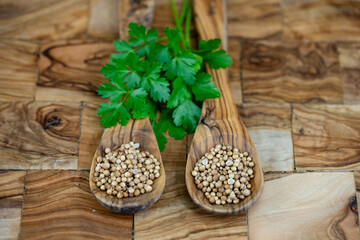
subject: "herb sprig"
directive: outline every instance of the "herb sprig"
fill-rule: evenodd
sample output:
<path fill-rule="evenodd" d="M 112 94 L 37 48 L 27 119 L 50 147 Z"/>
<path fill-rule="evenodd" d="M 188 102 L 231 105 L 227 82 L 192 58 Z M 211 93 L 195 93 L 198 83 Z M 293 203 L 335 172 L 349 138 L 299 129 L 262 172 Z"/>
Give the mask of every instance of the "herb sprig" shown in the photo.
<path fill-rule="evenodd" d="M 101 69 L 102 74 L 110 80 L 98 87 L 97 93 L 103 98 L 109 98 L 109 103 L 100 104 L 97 113 L 101 117 L 100 122 L 105 129 L 119 124 L 126 125 L 131 117 L 137 119 L 149 116 L 159 145 L 160 151 L 164 150 L 167 140 L 163 133 L 168 132 L 170 136 L 176 139 L 183 139 L 186 133 L 194 133 L 201 113 L 201 106 L 203 101 L 208 98 L 220 98 L 220 92 L 211 80 L 211 76 L 205 70 L 205 62 L 214 69 L 225 68 L 232 64 L 232 60 L 226 52 L 218 47 L 222 44 L 220 39 L 203 40 L 199 42 L 197 51 L 192 48 L 190 42 L 190 27 L 192 12 L 188 0 L 184 0 L 183 7 L 179 17 L 173 0 L 171 4 L 176 24 L 176 29 L 166 28 L 164 32 L 165 37 L 160 38 L 156 29 L 146 30 L 145 26 L 134 23 L 129 23 L 129 31 L 130 39 L 126 41 L 115 40 L 114 45 L 117 53 L 111 54 L 111 61 Z M 156 120 L 157 111 L 161 113 L 160 118 Z M 183 24 L 185 31 L 182 30 Z"/>

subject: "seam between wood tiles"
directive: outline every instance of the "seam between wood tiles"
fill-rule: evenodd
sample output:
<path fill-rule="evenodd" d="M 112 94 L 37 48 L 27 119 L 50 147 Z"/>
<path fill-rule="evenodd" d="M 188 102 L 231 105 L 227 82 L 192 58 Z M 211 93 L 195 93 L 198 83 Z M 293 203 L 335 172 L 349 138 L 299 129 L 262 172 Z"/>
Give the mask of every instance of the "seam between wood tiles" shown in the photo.
<path fill-rule="evenodd" d="M 21 231 L 22 219 L 24 206 L 25 198 L 26 188 L 27 176 L 27 172 L 28 172 L 26 169 L 25 173 L 24 184 L 23 193 L 23 197 L 21 209 L 20 221 L 19 224 L 18 239 L 20 240 L 20 235 Z"/>
<path fill-rule="evenodd" d="M 247 209 L 246 213 L 246 217 L 247 231 L 247 236 L 248 240 L 250 240 L 250 231 L 249 224 L 249 220 L 248 215 L 249 217 L 248 211 Z"/>
<path fill-rule="evenodd" d="M 134 240 L 135 228 L 135 214 L 132 214 L 133 217 L 132 222 L 132 240 Z"/>
<path fill-rule="evenodd" d="M 80 104 L 80 116 L 79 131 L 78 146 L 78 150 L 77 165 L 77 169 L 79 169 L 79 162 L 80 152 L 81 138 L 82 122 L 83 117 L 84 101 L 81 101 Z"/>
<path fill-rule="evenodd" d="M 242 55 L 243 49 L 243 44 L 242 40 L 238 40 L 239 42 L 239 46 L 240 50 L 238 54 L 241 56 L 239 56 L 239 60 L 240 76 L 241 92 L 241 96 L 242 104 L 245 103 L 244 98 L 244 92 L 243 75 L 243 53 Z"/>
<path fill-rule="evenodd" d="M 296 167 L 295 154 L 294 139 L 293 126 L 293 104 L 290 104 L 290 110 L 291 116 L 290 114 L 291 119 L 290 124 L 291 122 L 291 138 L 292 142 L 293 158 L 293 167 L 294 171 L 296 171 Z"/>

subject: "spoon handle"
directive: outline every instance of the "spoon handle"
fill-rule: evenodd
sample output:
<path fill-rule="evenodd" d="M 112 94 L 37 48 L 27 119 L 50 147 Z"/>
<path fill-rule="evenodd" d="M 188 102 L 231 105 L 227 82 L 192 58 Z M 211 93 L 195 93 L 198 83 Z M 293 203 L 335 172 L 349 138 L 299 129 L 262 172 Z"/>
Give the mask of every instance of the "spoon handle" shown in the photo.
<path fill-rule="evenodd" d="M 225 8 L 225 1 L 221 0 L 196 0 L 194 3 L 195 24 L 201 40 L 208 40 L 214 38 L 220 38 L 222 41 L 222 46 L 225 50 L 227 45 L 226 29 L 225 31 L 226 20 L 224 12 Z M 220 98 L 204 100 L 202 116 L 210 114 L 212 119 L 217 119 L 238 118 L 238 113 L 233 101 L 228 81 L 227 71 L 224 69 L 215 70 L 206 65 L 207 72 L 211 75 L 214 82 L 219 90 L 221 95 Z"/>

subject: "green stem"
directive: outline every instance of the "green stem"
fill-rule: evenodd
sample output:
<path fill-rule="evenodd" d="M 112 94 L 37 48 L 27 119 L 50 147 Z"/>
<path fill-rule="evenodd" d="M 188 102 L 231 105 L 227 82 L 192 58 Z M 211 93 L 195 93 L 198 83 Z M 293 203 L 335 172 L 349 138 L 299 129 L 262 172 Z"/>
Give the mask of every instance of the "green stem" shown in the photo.
<path fill-rule="evenodd" d="M 156 42 L 160 42 L 167 39 L 167 37 L 165 36 L 160 38 L 159 38 L 154 41 Z"/>
<path fill-rule="evenodd" d="M 191 20 L 192 10 L 190 6 L 189 5 L 188 10 L 186 15 L 185 26 L 185 38 L 187 45 L 188 48 L 191 48 L 190 39 L 190 28 Z"/>
<path fill-rule="evenodd" d="M 177 12 L 176 6 L 174 0 L 171 0 L 170 2 L 176 25 L 176 29 L 178 30 L 183 47 L 187 46 L 186 45 L 186 44 L 182 30 L 181 25 L 180 19 L 179 18 Z"/>
<path fill-rule="evenodd" d="M 189 0 L 184 0 L 183 3 L 181 14 L 180 19 L 180 25 L 182 25 L 186 16 L 187 11 L 189 6 L 188 1 Z"/>

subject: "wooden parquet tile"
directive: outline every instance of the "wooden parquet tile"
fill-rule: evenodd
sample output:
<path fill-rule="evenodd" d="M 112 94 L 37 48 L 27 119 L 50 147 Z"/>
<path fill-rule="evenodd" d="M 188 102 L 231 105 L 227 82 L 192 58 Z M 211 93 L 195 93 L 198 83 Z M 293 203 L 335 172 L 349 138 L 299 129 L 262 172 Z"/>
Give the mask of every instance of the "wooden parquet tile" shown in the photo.
<path fill-rule="evenodd" d="M 100 71 L 102 66 L 109 61 L 109 55 L 115 51 L 112 42 L 107 42 L 88 40 L 74 40 L 72 41 L 59 41 L 48 43 L 43 45 L 39 65 L 39 80 L 37 84 L 36 96 L 36 100 L 73 101 L 100 101 L 101 99 L 96 92 L 97 87 L 105 80 Z"/>
<path fill-rule="evenodd" d="M 47 1 L 41 0 L 34 0 L 30 1 L 26 0 L 20 0 L 16 1 L 10 0 L 4 0 L 0 2 L 1 15 L 0 22 L 0 38 L 34 39 L 60 39 L 81 38 L 85 38 L 88 13 L 88 0 L 67 0 L 57 1 L 51 0 Z"/>
<path fill-rule="evenodd" d="M 265 182 L 264 192 L 254 207 L 250 209 L 248 214 L 249 234 L 249 239 L 255 240 L 270 239 L 358 239 L 359 235 L 358 216 L 356 209 L 355 186 L 352 172 L 345 172 L 337 173 L 324 172 L 320 173 L 311 173 L 293 174 L 279 178 L 273 178 Z"/>
<path fill-rule="evenodd" d="M 284 16 L 284 38 L 287 39 L 306 40 L 323 41 L 360 41 L 360 23 L 359 19 L 360 15 L 360 3 L 356 0 L 316 0 L 312 1 L 304 0 L 282 0 Z"/>
<path fill-rule="evenodd" d="M 0 133 L 0 154 L 1 158 L 0 165 L 0 169 L 77 169 L 78 154 L 80 117 L 80 103 L 65 103 L 67 104 L 52 102 L 0 102 L 0 120 L 1 124 Z"/>
<path fill-rule="evenodd" d="M 293 111 L 293 129 L 294 147 L 296 167 L 298 169 L 356 170 L 360 169 L 360 105 L 299 105 L 295 104 Z"/>
<path fill-rule="evenodd" d="M 243 121 L 249 132 L 251 138 L 255 145 L 264 171 L 293 171 L 294 169 L 293 149 L 291 123 L 291 110 L 289 104 L 252 104 L 247 103 L 237 106 Z"/>
<path fill-rule="evenodd" d="M 0 231 L 1 235 L 0 238 L 5 240 L 18 239 L 21 217 L 21 212 L 23 200 L 23 196 L 25 180 L 25 171 L 0 171 Z"/>
<path fill-rule="evenodd" d="M 342 83 L 340 77 L 340 68 L 337 49 L 335 44 L 319 43 L 305 43 L 270 41 L 264 41 L 262 42 L 245 42 L 242 47 L 243 91 L 245 102 L 288 102 L 303 103 L 310 102 L 333 103 L 343 103 L 343 96 Z"/>
<path fill-rule="evenodd" d="M 8 40 L 0 40 L 0 101 L 23 100 L 33 100 L 35 92 L 37 77 L 38 56 L 40 49 L 40 44 L 35 42 L 18 41 Z"/>
<path fill-rule="evenodd" d="M 20 239 L 84 239 L 131 239 L 132 233 L 132 215 L 123 215 L 117 214 L 101 206 L 90 192 L 88 180 L 89 171 L 29 171 L 27 175 L 26 190 L 23 212 Z"/>

